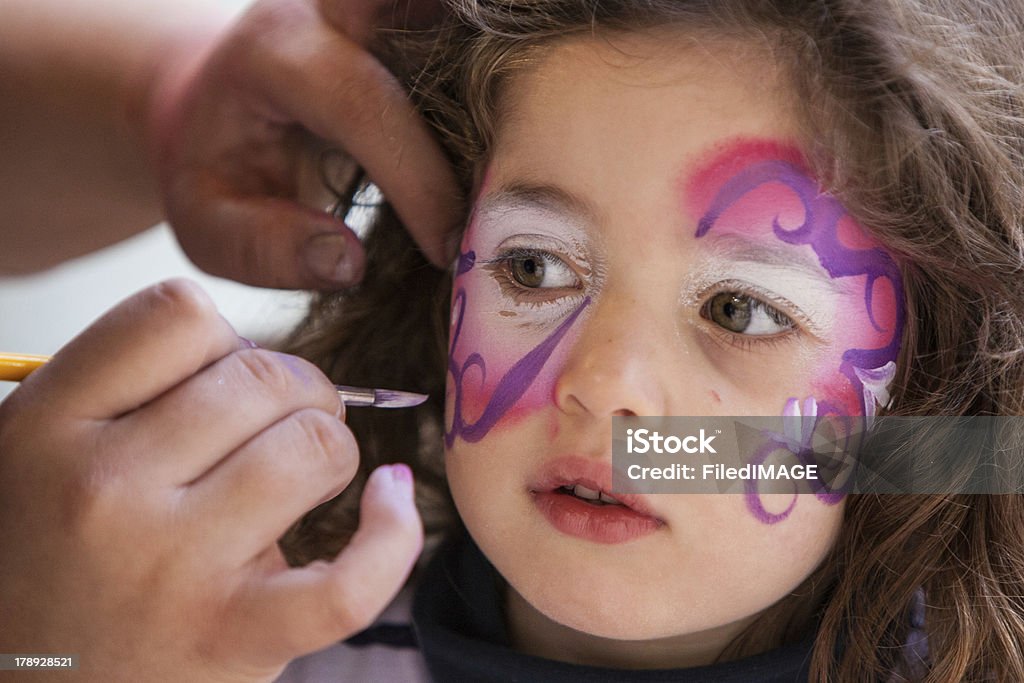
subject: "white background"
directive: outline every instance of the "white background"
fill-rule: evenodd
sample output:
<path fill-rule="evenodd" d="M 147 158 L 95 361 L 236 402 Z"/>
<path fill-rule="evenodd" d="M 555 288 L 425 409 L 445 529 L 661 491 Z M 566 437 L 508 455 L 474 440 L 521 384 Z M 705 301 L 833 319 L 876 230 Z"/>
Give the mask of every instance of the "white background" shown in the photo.
<path fill-rule="evenodd" d="M 52 354 L 106 310 L 133 292 L 170 277 L 185 276 L 199 281 L 212 296 L 224 315 L 242 335 L 258 341 L 270 342 L 289 330 L 301 316 L 308 294 L 257 289 L 202 274 L 186 259 L 166 225 L 160 225 L 117 245 L 43 273 L 27 277 L 0 278 L 0 351 L 42 354 Z M 239 11 L 248 4 L 248 0 L 216 0 Z M 0 399 L 17 386 L 0 381 Z"/>

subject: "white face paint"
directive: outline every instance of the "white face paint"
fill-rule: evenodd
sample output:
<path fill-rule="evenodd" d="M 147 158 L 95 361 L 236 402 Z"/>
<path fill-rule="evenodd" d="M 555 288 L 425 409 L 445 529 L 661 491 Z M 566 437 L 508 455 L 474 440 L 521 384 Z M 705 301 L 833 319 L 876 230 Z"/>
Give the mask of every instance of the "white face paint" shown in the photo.
<path fill-rule="evenodd" d="M 829 276 L 808 247 L 804 258 L 800 249 L 789 246 L 755 243 L 741 236 L 727 233 L 707 239 L 709 248 L 700 265 L 685 284 L 681 299 L 686 302 L 698 302 L 706 299 L 710 291 L 739 292 L 762 302 L 801 326 L 809 333 L 822 338 L 828 337 L 835 327 L 846 291 L 844 283 Z M 753 320 L 745 333 L 751 335 L 768 335 L 783 331 L 775 320 L 770 319 L 761 308 L 757 321 Z"/>

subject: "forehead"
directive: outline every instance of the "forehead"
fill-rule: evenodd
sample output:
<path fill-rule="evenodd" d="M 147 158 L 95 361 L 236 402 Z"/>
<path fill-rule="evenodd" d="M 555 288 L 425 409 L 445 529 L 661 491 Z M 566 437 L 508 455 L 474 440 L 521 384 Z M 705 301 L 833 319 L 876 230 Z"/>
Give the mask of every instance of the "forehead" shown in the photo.
<path fill-rule="evenodd" d="M 637 200 L 650 198 L 652 176 L 683 180 L 677 176 L 719 144 L 736 137 L 765 138 L 793 142 L 798 136 L 790 89 L 767 44 L 751 40 L 703 38 L 681 29 L 660 29 L 652 32 L 564 39 L 550 48 L 537 62 L 507 83 L 502 103 L 503 119 L 496 135 L 489 181 L 545 184 L 557 183 L 573 193 L 611 201 L 625 194 Z"/>

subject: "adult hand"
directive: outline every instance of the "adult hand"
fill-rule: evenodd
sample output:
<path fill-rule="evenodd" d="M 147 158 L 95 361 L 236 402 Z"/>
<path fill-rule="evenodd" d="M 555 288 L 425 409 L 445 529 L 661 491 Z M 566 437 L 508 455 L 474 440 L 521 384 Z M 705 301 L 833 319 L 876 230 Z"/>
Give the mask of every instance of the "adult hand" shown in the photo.
<path fill-rule="evenodd" d="M 459 220 L 460 200 L 454 176 L 439 147 L 392 75 L 366 50 L 376 27 L 388 16 L 391 0 L 322 0 L 319 8 L 313 0 L 260 0 L 206 56 L 193 58 L 196 63 L 172 68 L 154 98 L 159 167 L 167 214 L 190 258 L 207 271 L 249 283 L 272 287 L 334 288 L 355 283 L 361 277 L 365 257 L 358 239 L 342 222 L 319 209 L 299 205 L 311 156 L 328 146 L 343 149 L 363 166 L 391 203 L 429 259 L 438 266 L 448 265 L 446 237 Z M 437 14 L 436 1 L 413 0 L 392 15 L 421 22 Z"/>
<path fill-rule="evenodd" d="M 412 478 L 404 466 L 381 467 L 373 473 L 363 494 L 361 527 L 348 547 L 333 561 L 288 569 L 275 541 L 296 517 L 346 487 L 356 468 L 356 445 L 340 418 L 344 411 L 330 382 L 310 364 L 243 344 L 198 287 L 178 280 L 156 286 L 120 304 L 31 376 L 0 407 L 0 629 L 0 652 L 79 654 L 79 678 L 101 681 L 241 681 L 273 679 L 291 658 L 327 645 L 366 626 L 397 592 L 421 547 L 423 533 L 412 499 Z"/>

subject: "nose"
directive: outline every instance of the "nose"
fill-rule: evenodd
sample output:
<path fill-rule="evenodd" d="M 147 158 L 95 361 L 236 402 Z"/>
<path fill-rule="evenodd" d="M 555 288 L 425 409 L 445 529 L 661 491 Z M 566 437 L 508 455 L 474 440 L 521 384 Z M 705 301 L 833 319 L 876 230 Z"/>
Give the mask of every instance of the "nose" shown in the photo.
<path fill-rule="evenodd" d="M 679 352 L 679 344 L 673 323 L 637 305 L 635 300 L 606 296 L 600 298 L 581 328 L 555 382 L 554 399 L 558 408 L 568 414 L 589 414 L 595 417 L 646 415 L 655 416 L 668 414 L 674 362 L 671 357 Z"/>

